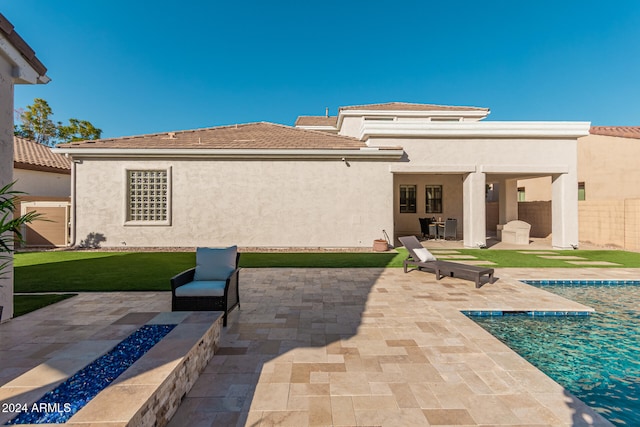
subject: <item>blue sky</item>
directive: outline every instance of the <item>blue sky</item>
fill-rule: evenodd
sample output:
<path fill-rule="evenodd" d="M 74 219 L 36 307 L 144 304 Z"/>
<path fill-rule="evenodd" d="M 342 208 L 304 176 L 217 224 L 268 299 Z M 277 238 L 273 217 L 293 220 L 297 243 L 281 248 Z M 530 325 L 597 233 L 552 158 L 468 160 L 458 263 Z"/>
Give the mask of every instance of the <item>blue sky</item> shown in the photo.
<path fill-rule="evenodd" d="M 52 81 L 46 86 L 16 86 L 15 106 L 24 108 L 39 97 L 48 101 L 54 112 L 53 120 L 66 122 L 70 117 L 87 120 L 103 130 L 103 138 L 261 121 L 292 125 L 298 115 L 323 115 L 327 106 L 334 116 L 339 106 L 395 101 L 488 107 L 492 110 L 488 120 L 517 120 L 590 121 L 595 125 L 640 125 L 640 1 L 632 0 L 610 2 L 592 1 L 429 1 L 325 0 L 321 2 L 283 1 L 163 1 L 145 2 L 114 0 L 1 0 L 0 9 L 47 67 Z"/>

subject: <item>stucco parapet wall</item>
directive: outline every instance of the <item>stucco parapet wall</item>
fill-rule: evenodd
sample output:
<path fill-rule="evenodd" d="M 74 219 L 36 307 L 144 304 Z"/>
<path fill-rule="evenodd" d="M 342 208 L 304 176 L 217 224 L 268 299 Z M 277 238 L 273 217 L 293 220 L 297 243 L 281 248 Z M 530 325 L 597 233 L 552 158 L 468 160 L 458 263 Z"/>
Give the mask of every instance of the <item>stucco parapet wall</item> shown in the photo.
<path fill-rule="evenodd" d="M 418 117 L 430 118 L 433 117 L 453 117 L 480 120 L 486 117 L 489 113 L 487 109 L 479 110 L 460 110 L 456 109 L 440 110 L 435 109 L 431 110 L 374 110 L 364 108 L 360 109 L 340 110 L 336 126 L 339 130 L 345 117 L 351 116 L 352 117 Z"/>
<path fill-rule="evenodd" d="M 208 158 L 247 159 L 326 159 L 331 160 L 344 159 L 399 160 L 404 154 L 404 150 L 399 147 L 384 148 L 370 147 L 364 147 L 359 149 L 349 150 L 298 150 L 276 149 L 157 149 L 140 149 L 76 148 L 55 148 L 51 150 L 56 153 L 69 155 L 74 158 L 106 158 L 196 158 L 201 159 Z"/>
<path fill-rule="evenodd" d="M 552 138 L 573 139 L 584 136 L 589 135 L 590 122 L 450 122 L 388 122 L 362 121 L 359 138 L 363 140 L 374 137 L 425 138 Z"/>

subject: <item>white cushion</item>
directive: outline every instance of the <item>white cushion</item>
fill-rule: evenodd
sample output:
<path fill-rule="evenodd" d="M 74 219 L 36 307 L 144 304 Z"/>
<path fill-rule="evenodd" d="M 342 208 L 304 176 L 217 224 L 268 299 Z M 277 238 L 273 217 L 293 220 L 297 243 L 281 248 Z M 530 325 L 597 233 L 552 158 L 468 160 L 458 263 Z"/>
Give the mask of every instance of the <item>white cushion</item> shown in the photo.
<path fill-rule="evenodd" d="M 224 296 L 224 292 L 226 281 L 193 281 L 177 288 L 176 287 L 175 294 L 178 297 L 217 297 Z"/>
<path fill-rule="evenodd" d="M 196 267 L 194 277 L 194 281 L 211 281 L 226 280 L 236 268 L 236 264 L 237 246 L 232 246 L 227 248 L 197 248 L 196 253 Z"/>
<path fill-rule="evenodd" d="M 421 262 L 433 261 L 437 260 L 435 256 L 429 252 L 426 248 L 420 248 L 412 250 L 414 251 L 414 252 Z"/>

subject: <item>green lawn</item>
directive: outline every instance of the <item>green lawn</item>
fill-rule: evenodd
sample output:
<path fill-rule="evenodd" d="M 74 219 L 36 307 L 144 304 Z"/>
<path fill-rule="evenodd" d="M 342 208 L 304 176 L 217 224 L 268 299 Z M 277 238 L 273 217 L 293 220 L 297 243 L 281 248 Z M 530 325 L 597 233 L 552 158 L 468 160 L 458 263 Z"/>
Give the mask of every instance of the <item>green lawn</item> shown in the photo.
<path fill-rule="evenodd" d="M 15 292 L 69 292 L 92 291 L 156 291 L 169 290 L 169 277 L 195 265 L 195 254 L 182 252 L 101 252 L 61 251 L 49 252 L 20 253 L 15 255 Z M 325 267 L 401 267 L 406 254 L 404 248 L 399 248 L 397 253 L 244 253 L 239 264 L 243 267 L 306 267 L 310 268 Z M 479 259 L 494 263 L 494 267 L 563 268 L 581 268 L 561 260 L 545 259 L 533 254 L 510 250 L 458 249 L 459 254 L 474 256 Z M 576 250 L 572 251 L 552 251 L 559 255 L 578 256 L 589 260 L 615 262 L 620 267 L 640 268 L 640 253 L 621 251 L 598 251 Z"/>
<path fill-rule="evenodd" d="M 55 303 L 76 295 L 77 294 L 40 294 L 36 295 L 14 295 L 14 317 L 18 317 L 27 313 Z"/>

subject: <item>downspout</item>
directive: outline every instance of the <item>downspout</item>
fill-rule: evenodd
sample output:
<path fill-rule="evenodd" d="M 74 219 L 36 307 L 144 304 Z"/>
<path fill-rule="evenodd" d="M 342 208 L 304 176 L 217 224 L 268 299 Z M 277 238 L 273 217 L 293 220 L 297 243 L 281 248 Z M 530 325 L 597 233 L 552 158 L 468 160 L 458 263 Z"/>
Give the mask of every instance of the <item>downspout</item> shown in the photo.
<path fill-rule="evenodd" d="M 71 202 L 70 235 L 69 247 L 73 248 L 76 244 L 76 179 L 76 161 L 72 159 L 71 164 Z"/>

